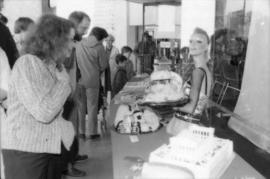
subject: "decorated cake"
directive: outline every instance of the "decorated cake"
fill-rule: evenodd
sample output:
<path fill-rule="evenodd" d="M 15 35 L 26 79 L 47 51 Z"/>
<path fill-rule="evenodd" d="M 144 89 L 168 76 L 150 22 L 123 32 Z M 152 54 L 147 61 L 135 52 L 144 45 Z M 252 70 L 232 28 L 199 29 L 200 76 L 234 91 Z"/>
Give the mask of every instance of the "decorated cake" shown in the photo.
<path fill-rule="evenodd" d="M 114 126 L 117 132 L 124 134 L 133 134 L 146 133 L 156 131 L 159 127 L 160 126 L 159 117 L 153 112 L 149 109 L 141 109 L 128 105 L 120 105 L 117 111 L 114 123 Z"/>
<path fill-rule="evenodd" d="M 150 79 L 150 84 L 148 88 L 146 89 L 144 98 L 144 102 L 152 102 L 159 103 L 161 102 L 176 101 L 184 97 L 185 96 L 183 90 L 182 86 L 183 81 L 181 77 L 176 73 L 171 71 L 167 71 L 163 70 L 165 71 L 156 71 L 151 74 Z"/>
<path fill-rule="evenodd" d="M 214 129 L 195 125 L 192 125 L 190 128 L 183 131 L 176 136 L 170 138 L 170 142 L 167 146 L 166 143 L 151 153 L 149 159 L 149 163 L 158 163 L 172 165 L 188 169 L 190 171 L 193 173 L 194 178 L 218 178 L 222 175 L 229 165 L 234 158 L 233 145 L 232 141 L 215 137 L 214 136 Z M 143 168 L 142 173 L 143 177 L 145 172 L 146 174 L 151 172 L 149 168 Z M 181 178 L 181 176 L 174 176 L 177 178 Z M 154 173 L 157 171 L 151 171 Z"/>

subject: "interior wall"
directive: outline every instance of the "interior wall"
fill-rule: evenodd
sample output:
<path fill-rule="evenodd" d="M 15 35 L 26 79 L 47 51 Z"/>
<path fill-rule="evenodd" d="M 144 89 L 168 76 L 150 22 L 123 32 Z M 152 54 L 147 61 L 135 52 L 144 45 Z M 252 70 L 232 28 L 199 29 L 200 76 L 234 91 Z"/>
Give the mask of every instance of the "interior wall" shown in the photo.
<path fill-rule="evenodd" d="M 142 25 L 143 21 L 142 23 L 143 15 L 143 8 L 142 4 L 129 2 L 128 5 L 129 12 L 128 15 L 129 21 L 129 25 L 135 26 Z"/>
<path fill-rule="evenodd" d="M 119 48 L 119 50 L 124 46 L 128 44 L 128 7 L 128 3 L 127 1 L 119 0 L 113 0 L 114 4 L 114 9 L 112 9 L 113 15 L 114 29 L 114 33 L 116 41 L 115 42 L 115 46 Z"/>
<path fill-rule="evenodd" d="M 74 11 L 82 11 L 89 15 L 89 16 L 91 19 L 91 21 L 90 28 L 94 26 L 95 25 L 94 10 L 95 0 L 90 0 L 92 1 L 86 0 L 79 0 L 73 1 L 61 0 L 57 0 L 56 7 L 56 14 L 61 17 L 66 18 Z"/>
<path fill-rule="evenodd" d="M 137 34 L 136 35 L 137 31 L 137 27 L 135 26 L 128 26 L 128 30 L 127 35 L 128 33 L 127 38 L 127 45 L 131 47 L 133 50 L 134 48 L 137 43 L 138 42 L 136 38 Z"/>
<path fill-rule="evenodd" d="M 182 9 L 181 16 L 181 47 L 190 45 L 189 44 L 189 39 L 193 31 L 196 27 L 199 27 L 205 30 L 208 34 L 210 36 L 213 34 L 215 25 L 215 8 L 216 0 L 182 0 L 182 4 L 181 11 Z"/>
<path fill-rule="evenodd" d="M 54 14 L 56 13 L 56 9 L 55 4 L 56 6 L 56 0 L 55 2 L 52 0 L 42 0 L 42 14 L 47 14 L 51 13 Z"/>
<path fill-rule="evenodd" d="M 127 1 L 121 0 L 80 0 L 72 1 L 62 0 L 58 0 L 56 10 L 56 14 L 65 18 L 67 18 L 71 12 L 76 10 L 83 11 L 89 15 L 91 19 L 91 23 L 89 31 L 86 35 L 87 36 L 93 27 L 97 26 L 105 28 L 108 32 L 115 36 L 115 41 L 114 45 L 120 49 L 122 46 L 127 45 L 128 22 Z"/>

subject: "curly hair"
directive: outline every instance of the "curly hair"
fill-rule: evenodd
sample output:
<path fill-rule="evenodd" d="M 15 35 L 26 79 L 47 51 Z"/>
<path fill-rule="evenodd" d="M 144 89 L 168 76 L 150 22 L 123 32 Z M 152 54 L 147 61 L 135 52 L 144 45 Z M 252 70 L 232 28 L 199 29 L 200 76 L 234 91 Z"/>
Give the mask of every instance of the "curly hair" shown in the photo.
<path fill-rule="evenodd" d="M 67 48 L 68 40 L 69 42 L 68 36 L 72 27 L 74 30 L 74 26 L 73 23 L 68 20 L 56 16 L 51 14 L 47 14 L 49 15 L 43 15 L 39 20 L 35 27 L 30 29 L 23 48 L 24 53 L 29 53 L 35 55 L 41 59 L 46 61 L 51 60 L 56 60 L 55 58 L 60 56 L 65 52 L 63 51 Z"/>

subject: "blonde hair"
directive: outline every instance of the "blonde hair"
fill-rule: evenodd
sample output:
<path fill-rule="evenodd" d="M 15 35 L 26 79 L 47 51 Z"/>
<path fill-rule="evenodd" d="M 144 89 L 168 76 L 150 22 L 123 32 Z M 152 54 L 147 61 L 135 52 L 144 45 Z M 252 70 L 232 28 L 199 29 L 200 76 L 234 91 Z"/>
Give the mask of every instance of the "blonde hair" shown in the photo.
<path fill-rule="evenodd" d="M 194 33 L 200 34 L 206 37 L 208 45 L 209 43 L 210 45 L 210 39 L 207 33 L 204 29 L 197 27 L 196 27 L 193 32 Z"/>

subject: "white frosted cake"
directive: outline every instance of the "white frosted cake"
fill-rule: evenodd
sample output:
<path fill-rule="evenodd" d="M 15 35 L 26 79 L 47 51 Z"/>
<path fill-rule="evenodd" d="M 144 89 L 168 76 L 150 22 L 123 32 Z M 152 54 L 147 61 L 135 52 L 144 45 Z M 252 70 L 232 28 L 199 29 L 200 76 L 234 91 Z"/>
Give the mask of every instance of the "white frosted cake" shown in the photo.
<path fill-rule="evenodd" d="M 189 169 L 193 174 L 195 178 L 218 178 L 222 175 L 229 165 L 234 157 L 233 146 L 232 141 L 215 137 L 214 136 L 214 129 L 193 125 L 188 129 L 183 131 L 175 137 L 170 138 L 170 142 L 167 146 L 166 143 L 151 153 L 149 159 L 149 163 L 157 163 L 168 164 Z M 145 173 L 149 173 L 149 171 L 145 171 Z M 143 177 L 144 172 L 142 172 Z"/>
<path fill-rule="evenodd" d="M 160 103 L 158 102 L 176 101 L 184 97 L 184 94 L 182 86 L 183 81 L 181 77 L 176 73 L 171 71 L 156 71 L 151 74 L 150 79 L 150 86 L 146 89 L 144 98 L 144 102 L 153 102 Z"/>
<path fill-rule="evenodd" d="M 159 117 L 153 112 L 147 109 L 137 109 L 131 106 L 125 105 L 121 105 L 118 109 L 116 115 L 114 123 L 114 126 L 117 131 L 117 132 L 125 134 L 134 134 L 152 132 L 158 129 L 160 125 L 159 121 Z"/>

